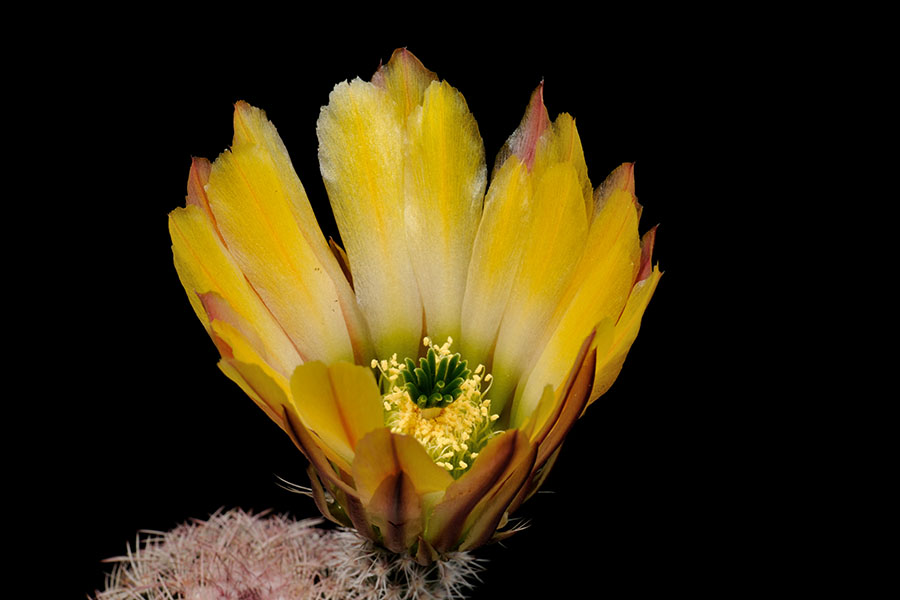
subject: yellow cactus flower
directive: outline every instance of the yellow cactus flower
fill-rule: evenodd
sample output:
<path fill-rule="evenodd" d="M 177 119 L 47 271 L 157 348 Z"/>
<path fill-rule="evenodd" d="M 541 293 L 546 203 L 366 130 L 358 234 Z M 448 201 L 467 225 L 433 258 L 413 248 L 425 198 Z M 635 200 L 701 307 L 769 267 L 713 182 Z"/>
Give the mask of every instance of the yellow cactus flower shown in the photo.
<path fill-rule="evenodd" d="M 279 134 L 261 110 L 239 101 L 234 110 L 234 144 L 213 163 L 195 158 L 190 171 L 186 206 L 169 214 L 175 266 L 192 306 L 221 353 L 220 368 L 282 428 L 309 460 L 312 494 L 322 514 L 397 553 L 409 553 L 426 566 L 447 552 L 471 549 L 509 534 L 508 517 L 542 485 L 572 424 L 611 385 L 620 370 L 661 274 L 651 263 L 654 229 L 640 238 L 632 164 L 622 164 L 595 189 L 591 185 L 574 119 L 565 113 L 550 121 L 539 85 L 519 125 L 502 148 L 488 180 L 480 131 L 461 93 L 427 69 L 410 52 L 398 49 L 370 80 L 338 83 L 317 120 L 320 169 L 345 249 L 325 239 Z"/>

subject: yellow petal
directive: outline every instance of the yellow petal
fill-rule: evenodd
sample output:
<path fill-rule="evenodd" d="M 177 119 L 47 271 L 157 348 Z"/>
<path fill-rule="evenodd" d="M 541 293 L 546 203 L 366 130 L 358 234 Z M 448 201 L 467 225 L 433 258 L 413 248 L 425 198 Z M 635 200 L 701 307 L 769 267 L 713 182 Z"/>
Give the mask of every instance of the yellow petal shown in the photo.
<path fill-rule="evenodd" d="M 588 175 L 582 146 L 573 117 L 567 113 L 561 113 L 553 123 L 552 151 L 556 161 L 570 163 L 575 168 L 584 196 L 588 220 L 590 221 L 593 209 L 593 191 Z"/>
<path fill-rule="evenodd" d="M 387 476 L 402 471 L 408 474 L 418 494 L 422 495 L 443 490 L 454 481 L 447 471 L 436 465 L 422 445 L 414 437 L 392 433 L 385 427 L 373 430 L 363 437 L 357 445 L 356 454 L 353 465 L 353 475 L 359 495 L 365 503 L 371 498 L 377 488 Z"/>
<path fill-rule="evenodd" d="M 634 286 L 621 316 L 616 324 L 611 345 L 605 355 L 598 354 L 597 368 L 590 403 L 594 402 L 598 397 L 607 391 L 614 381 L 621 369 L 628 351 L 637 336 L 643 314 L 657 286 L 661 273 L 657 265 L 649 275 Z"/>
<path fill-rule="evenodd" d="M 617 320 L 628 297 L 640 262 L 641 251 L 637 228 L 638 219 L 632 195 L 622 188 L 610 193 L 591 225 L 584 254 L 567 289 L 550 320 L 549 338 L 537 345 L 543 349 L 528 376 L 527 383 L 517 390 L 513 408 L 512 423 L 522 423 L 538 404 L 544 386 L 550 384 L 555 390 L 565 378 L 583 340 L 598 323 L 607 323 L 608 327 L 600 327 L 598 340 L 607 342 L 612 338 L 603 334 Z"/>
<path fill-rule="evenodd" d="M 200 299 L 200 294 L 213 292 L 227 301 L 228 305 L 245 320 L 251 324 L 265 343 L 271 354 L 279 358 L 273 364 L 285 375 L 291 373 L 295 365 L 302 363 L 301 358 L 293 344 L 244 277 L 233 257 L 225 247 L 209 216 L 201 206 L 191 204 L 175 210 L 169 215 L 169 226 L 176 269 L 193 309 L 209 331 L 209 319 Z"/>
<path fill-rule="evenodd" d="M 462 95 L 447 83 L 433 82 L 424 94 L 423 104 L 411 113 L 408 124 L 409 136 L 405 215 L 407 239 L 411 260 L 422 298 L 428 335 L 437 340 L 443 340 L 450 336 L 459 340 L 461 309 L 472 246 L 481 213 L 486 177 L 483 146 L 477 125 Z"/>
<path fill-rule="evenodd" d="M 570 163 L 557 163 L 547 169 L 536 186 L 532 210 L 524 238 L 525 249 L 501 323 L 493 359 L 492 411 L 500 412 L 512 396 L 518 381 L 539 353 L 535 345 L 544 336 L 551 317 L 583 251 L 587 232 L 586 210 L 581 186 L 575 168 Z"/>
<path fill-rule="evenodd" d="M 494 344 L 526 244 L 525 233 L 531 209 L 532 193 L 526 165 L 513 155 L 495 172 L 485 200 L 484 210 L 474 243 L 462 307 L 460 351 L 472 365 L 482 364 L 489 365 L 489 354 Z"/>
<path fill-rule="evenodd" d="M 403 218 L 405 123 L 401 122 L 395 102 L 387 90 L 357 79 L 336 85 L 329 97 L 329 104 L 321 110 L 317 126 L 320 168 L 350 264 L 357 299 L 368 324 L 376 354 L 383 357 L 395 352 L 401 356 L 417 356 L 422 333 L 422 307 L 407 247 Z"/>
<path fill-rule="evenodd" d="M 220 370 L 235 383 L 274 421 L 282 428 L 286 430 L 286 424 L 282 415 L 279 410 L 287 400 L 281 387 L 256 364 L 244 363 L 231 359 L 222 358 L 218 364 Z"/>
<path fill-rule="evenodd" d="M 349 472 L 357 442 L 368 432 L 384 426 L 381 396 L 370 369 L 347 363 L 336 363 L 328 366 L 316 361 L 297 367 L 291 379 L 292 405 L 305 426 L 319 437 L 323 443 L 322 449 L 332 458 L 336 456 L 342 469 Z"/>
<path fill-rule="evenodd" d="M 293 343 L 304 360 L 322 359 L 330 362 L 368 358 L 363 324 L 349 286 L 318 227 L 304 190 L 297 177 L 278 134 L 263 112 L 244 103 L 237 103 L 235 111 L 235 136 L 231 151 L 223 153 L 212 166 L 207 191 L 210 205 L 220 232 L 237 264 Z"/>

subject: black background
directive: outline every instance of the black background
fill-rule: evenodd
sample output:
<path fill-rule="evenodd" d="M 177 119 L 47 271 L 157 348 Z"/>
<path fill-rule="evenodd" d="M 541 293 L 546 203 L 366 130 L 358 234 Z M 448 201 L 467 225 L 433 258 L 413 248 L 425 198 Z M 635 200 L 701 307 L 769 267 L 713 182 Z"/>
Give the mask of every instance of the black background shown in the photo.
<path fill-rule="evenodd" d="M 731 73 L 741 68 L 739 56 L 711 53 L 707 41 L 673 35 L 659 41 L 628 32 L 609 39 L 601 26 L 554 39 L 541 35 L 470 37 L 426 35 L 302 38 L 244 45 L 238 36 L 170 47 L 166 36 L 133 45 L 124 35 L 74 60 L 79 111 L 66 136 L 69 159 L 84 165 L 69 204 L 78 251 L 59 260 L 72 279 L 78 317 L 53 339 L 67 360 L 58 377 L 50 377 L 59 451 L 37 473 L 51 500 L 45 514 L 50 527 L 64 534 L 72 554 L 76 598 L 103 586 L 103 558 L 122 554 L 139 529 L 164 530 L 222 507 L 284 511 L 301 518 L 318 515 L 312 500 L 281 490 L 275 475 L 304 485 L 306 462 L 284 434 L 215 367 L 219 355 L 192 312 L 172 264 L 166 213 L 183 203 L 191 155 L 213 159 L 231 143 L 232 104 L 240 99 L 265 109 L 281 134 L 326 234 L 338 237 L 318 171 L 315 122 L 335 83 L 358 76 L 367 80 L 396 47 L 407 46 L 428 67 L 461 91 L 480 126 L 489 168 L 498 149 L 517 125 L 532 91 L 542 79 L 549 116 L 569 111 L 576 119 L 593 185 L 623 161 L 634 161 L 637 195 L 644 208 L 641 231 L 659 223 L 655 256 L 664 273 L 618 382 L 574 427 L 542 492 L 519 511 L 532 526 L 500 545 L 478 551 L 490 563 L 473 598 L 495 597 L 501 591 L 529 599 L 545 589 L 561 597 L 714 591 L 744 558 L 737 550 L 755 517 L 746 502 L 744 450 L 736 450 L 745 405 L 728 402 L 718 384 L 722 356 L 713 338 L 735 327 L 716 307 L 728 300 L 721 254 L 727 240 L 721 193 L 712 184 L 711 161 L 723 159 L 722 132 L 734 128 L 733 102 L 742 93 Z M 741 574 L 729 578 L 728 588 L 744 587 Z"/>

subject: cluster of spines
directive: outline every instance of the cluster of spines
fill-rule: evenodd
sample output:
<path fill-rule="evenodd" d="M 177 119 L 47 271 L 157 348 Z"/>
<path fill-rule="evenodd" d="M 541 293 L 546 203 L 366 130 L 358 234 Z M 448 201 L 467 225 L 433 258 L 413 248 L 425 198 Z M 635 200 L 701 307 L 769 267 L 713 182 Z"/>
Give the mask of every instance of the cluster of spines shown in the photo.
<path fill-rule="evenodd" d="M 349 600 L 425 600 L 461 600 L 473 586 L 483 563 L 467 552 L 452 552 L 425 568 L 407 554 L 394 554 L 379 548 L 353 531 L 318 528 L 319 520 L 296 521 L 282 515 L 264 516 L 232 510 L 213 515 L 208 521 L 196 520 L 165 533 L 152 534 L 128 549 L 127 556 L 110 559 L 115 565 L 106 582 L 105 590 L 92 597 L 96 600 L 169 600 L 185 598 L 228 600 Z"/>

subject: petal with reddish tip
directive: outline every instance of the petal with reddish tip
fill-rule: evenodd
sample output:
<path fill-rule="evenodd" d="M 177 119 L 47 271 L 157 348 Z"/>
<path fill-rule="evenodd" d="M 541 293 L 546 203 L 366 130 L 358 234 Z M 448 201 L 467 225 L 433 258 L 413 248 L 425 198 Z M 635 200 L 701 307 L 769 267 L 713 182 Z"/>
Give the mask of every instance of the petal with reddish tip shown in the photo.
<path fill-rule="evenodd" d="M 516 155 L 529 171 L 533 168 L 541 139 L 546 131 L 552 126 L 543 100 L 543 80 L 532 94 L 524 115 L 518 127 L 507 140 L 496 157 L 492 179 L 498 170 L 508 159 L 512 155 Z"/>
<path fill-rule="evenodd" d="M 408 248 L 422 301 L 429 337 L 442 341 L 449 337 L 459 340 L 461 309 L 472 247 L 481 215 L 486 179 L 483 144 L 477 125 L 462 95 L 447 83 L 433 82 L 425 92 L 422 105 L 412 112 L 408 121 L 409 142 L 406 179 L 404 213 Z"/>
<path fill-rule="evenodd" d="M 314 432 L 322 441 L 327 455 L 336 455 L 342 468 L 349 472 L 354 458 L 354 450 L 359 440 L 368 432 L 384 426 L 381 396 L 370 369 L 347 363 L 338 363 L 327 366 L 323 363 L 316 361 L 297 367 L 291 379 L 292 404 L 306 427 Z"/>
<path fill-rule="evenodd" d="M 317 125 L 320 169 L 352 271 L 355 291 L 360 307 L 365 315 L 377 356 L 388 357 L 395 352 L 400 356 L 417 356 L 422 333 L 422 307 L 408 251 L 403 219 L 405 131 L 406 122 L 400 120 L 395 102 L 388 91 L 373 84 L 357 80 L 338 84 L 329 96 L 329 104 L 321 110 Z"/>
<path fill-rule="evenodd" d="M 262 111 L 239 101 L 234 108 L 234 141 L 231 150 L 221 154 L 212 166 L 206 191 L 219 230 L 237 264 L 305 360 L 323 359 L 330 362 L 370 358 L 363 323 L 350 288 L 318 227 L 307 197 L 274 126 L 267 119 Z"/>

